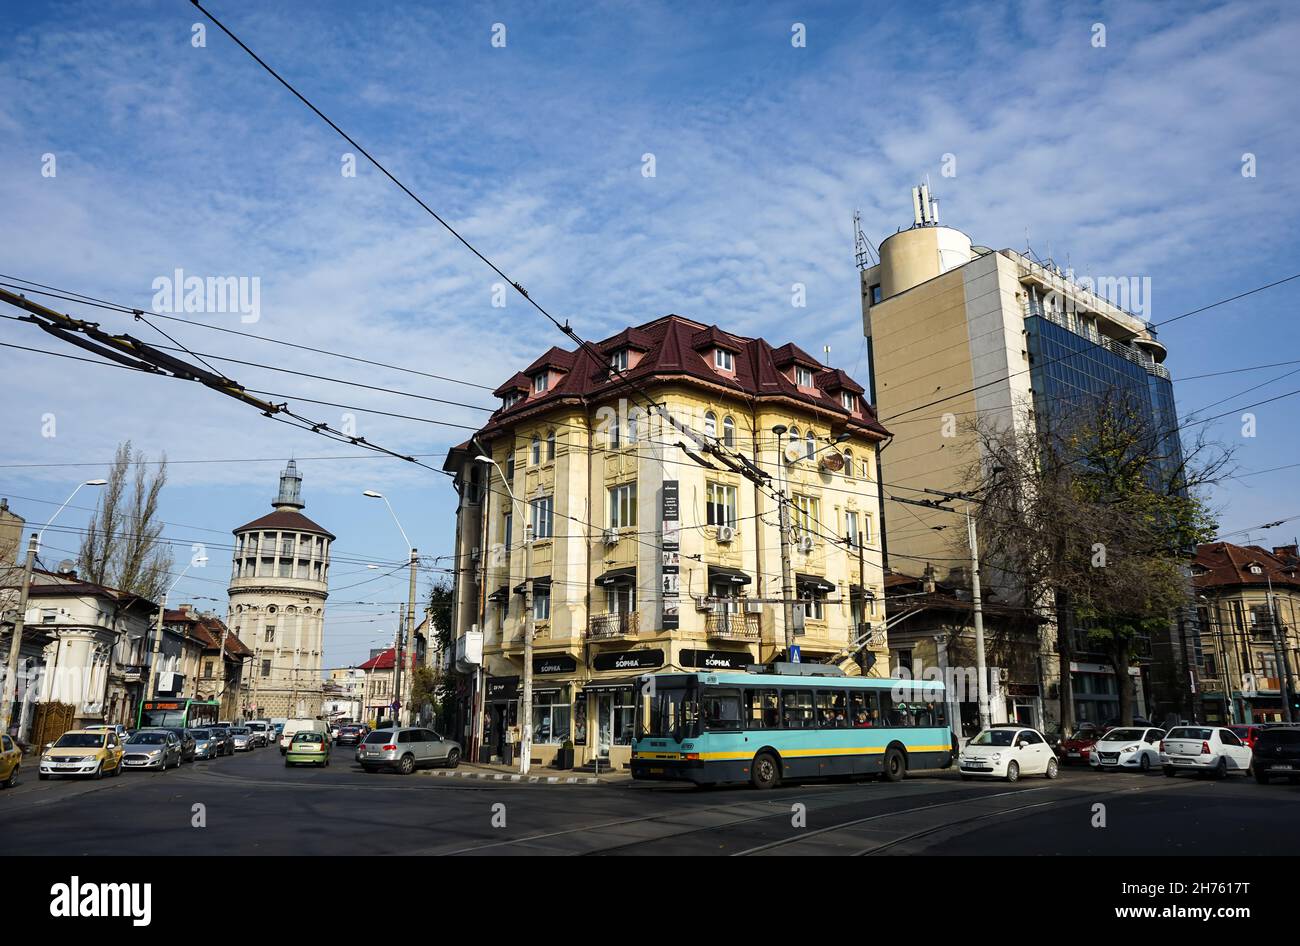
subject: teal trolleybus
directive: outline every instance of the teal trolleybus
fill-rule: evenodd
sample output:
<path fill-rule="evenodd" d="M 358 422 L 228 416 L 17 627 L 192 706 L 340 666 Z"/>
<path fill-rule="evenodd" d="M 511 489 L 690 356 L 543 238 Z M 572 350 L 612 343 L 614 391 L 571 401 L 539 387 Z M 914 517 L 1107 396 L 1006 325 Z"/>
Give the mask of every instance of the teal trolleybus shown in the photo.
<path fill-rule="evenodd" d="M 878 774 L 890 782 L 904 777 L 908 769 L 947 768 L 957 754 L 956 740 L 947 720 L 943 685 L 938 682 L 843 676 L 825 667 L 806 665 L 797 672 L 694 672 L 658 674 L 644 679 L 631 761 L 633 779 L 681 780 L 710 785 L 748 781 L 758 788 L 772 788 L 785 779 Z"/>

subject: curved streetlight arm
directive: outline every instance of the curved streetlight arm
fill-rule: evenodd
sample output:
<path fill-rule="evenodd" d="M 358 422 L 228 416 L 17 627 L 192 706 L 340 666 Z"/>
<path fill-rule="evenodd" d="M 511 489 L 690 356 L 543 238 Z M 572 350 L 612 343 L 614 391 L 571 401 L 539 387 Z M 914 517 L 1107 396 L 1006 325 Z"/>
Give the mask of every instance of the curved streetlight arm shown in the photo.
<path fill-rule="evenodd" d="M 37 534 L 37 546 L 39 547 L 43 534 L 50 526 L 61 512 L 69 505 L 80 489 L 88 485 L 104 485 L 104 481 L 88 481 L 80 484 L 76 487 L 64 502 L 55 512 Z"/>

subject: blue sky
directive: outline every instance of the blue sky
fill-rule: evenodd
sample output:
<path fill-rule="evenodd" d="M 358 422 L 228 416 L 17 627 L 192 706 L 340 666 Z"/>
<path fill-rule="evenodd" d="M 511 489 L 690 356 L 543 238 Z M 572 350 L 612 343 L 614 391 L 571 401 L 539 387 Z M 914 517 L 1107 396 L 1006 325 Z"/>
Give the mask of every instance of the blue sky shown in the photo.
<path fill-rule="evenodd" d="M 212 0 L 211 10 L 556 314 L 593 338 L 671 311 L 819 353 L 866 380 L 850 216 L 857 207 L 873 242 L 911 222 L 909 187 L 929 174 L 944 220 L 991 247 L 1032 248 L 1086 274 L 1150 277 L 1156 322 L 1298 271 L 1296 99 L 1300 10 L 1289 4 L 940 4 L 931 9 L 858 3 L 704 4 L 450 4 L 260 3 Z M 491 306 L 493 275 L 364 161 L 353 179 L 339 173 L 347 145 L 212 27 L 202 49 L 190 45 L 197 10 L 177 2 L 5 4 L 0 69 L 0 194 L 5 210 L 0 271 L 149 309 L 154 278 L 174 272 L 260 276 L 261 320 L 246 326 L 231 314 L 200 317 L 221 325 L 494 387 L 562 336 L 518 299 Z M 43 522 L 79 480 L 99 475 L 120 438 L 173 459 L 164 512 L 175 540 L 228 542 L 229 529 L 267 511 L 284 457 L 300 457 L 309 514 L 339 535 L 326 662 L 345 665 L 392 636 L 392 611 L 405 586 L 364 566 L 402 558 L 402 536 L 363 488 L 385 491 L 422 553 L 450 551 L 453 497 L 442 476 L 385 459 L 336 459 L 357 451 L 270 422 L 199 387 L 4 348 L 6 449 L 0 459 L 0 494 L 30 520 Z M 1172 324 L 1161 332 L 1175 379 L 1300 358 L 1299 281 Z M 195 350 L 478 405 L 493 405 L 489 392 L 169 323 L 158 323 Z M 474 426 L 486 413 L 226 364 L 249 387 Z M 1242 437 L 1239 413 L 1208 425 L 1246 475 L 1295 462 L 1298 396 L 1256 408 L 1257 436 Z M 1295 469 L 1240 476 L 1215 494 L 1225 533 L 1300 514 Z M 1209 410 L 1215 414 L 1299 388 L 1300 364 L 1176 383 L 1183 414 L 1260 385 Z M 465 430 L 355 412 L 360 434 L 398 450 L 437 455 Z M 181 580 L 172 601 L 223 597 L 228 557 L 214 549 L 207 569 Z M 0 341 L 50 349 L 57 344 L 29 327 L 0 321 Z M 162 343 L 148 328 L 102 310 L 72 312 Z M 1252 538 L 1280 545 L 1300 530 L 1295 521 Z M 75 536 L 50 532 L 48 561 L 75 547 Z M 303 412 L 338 425 L 340 409 L 295 402 Z M 90 512 L 72 507 L 58 522 L 81 528 Z M 807 285 L 807 308 L 791 308 L 791 284 Z M 792 24 L 806 24 L 807 48 L 791 46 Z M 506 25 L 506 47 L 492 47 L 493 23 Z M 1257 176 L 1241 176 L 1244 153 L 1255 154 Z M 56 177 L 41 176 L 43 155 L 56 155 Z M 1106 47 L 1093 47 L 1093 23 L 1106 25 Z M 956 156 L 956 177 L 941 176 L 943 155 Z M 41 436 L 44 414 L 56 416 L 57 436 Z M 655 177 L 641 175 L 643 154 L 655 155 Z"/>

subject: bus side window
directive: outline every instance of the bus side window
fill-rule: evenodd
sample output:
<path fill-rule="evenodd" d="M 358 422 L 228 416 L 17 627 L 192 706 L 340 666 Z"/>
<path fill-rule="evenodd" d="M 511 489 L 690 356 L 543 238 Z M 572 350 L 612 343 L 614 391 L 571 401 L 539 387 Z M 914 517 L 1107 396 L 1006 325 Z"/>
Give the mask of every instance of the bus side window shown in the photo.
<path fill-rule="evenodd" d="M 812 691 L 808 690 L 786 690 L 782 692 L 783 716 L 783 724 L 785 728 L 792 728 L 799 729 L 810 728 L 814 725 Z"/>
<path fill-rule="evenodd" d="M 746 689 L 744 692 L 743 727 L 747 729 L 761 729 L 765 727 L 762 698 L 762 691 L 755 689 Z"/>
<path fill-rule="evenodd" d="M 898 727 L 902 725 L 900 715 L 894 707 L 892 695 L 889 690 L 880 690 L 873 694 L 879 700 L 879 709 L 880 725 L 890 727 Z"/>
<path fill-rule="evenodd" d="M 816 723 L 819 728 L 838 728 L 845 725 L 844 693 L 827 690 L 818 690 L 815 695 L 816 701 Z"/>
<path fill-rule="evenodd" d="M 771 689 L 761 690 L 761 702 L 763 710 L 763 723 L 765 728 L 777 729 L 781 726 L 779 699 L 778 691 Z"/>
<path fill-rule="evenodd" d="M 864 728 L 870 725 L 870 719 L 869 708 L 865 693 L 858 691 L 850 693 L 850 726 Z"/>

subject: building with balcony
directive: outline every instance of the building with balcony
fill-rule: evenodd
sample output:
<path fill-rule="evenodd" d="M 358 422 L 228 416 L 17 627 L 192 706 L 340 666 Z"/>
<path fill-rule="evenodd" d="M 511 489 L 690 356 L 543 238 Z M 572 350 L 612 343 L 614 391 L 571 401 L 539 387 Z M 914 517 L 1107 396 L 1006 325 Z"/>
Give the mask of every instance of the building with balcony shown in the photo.
<path fill-rule="evenodd" d="M 1181 454 L 1170 374 L 1164 366 L 1166 351 L 1152 326 L 1122 305 L 1148 302 L 1147 282 L 1137 277 L 1084 281 L 1029 253 L 973 245 L 971 238 L 957 229 L 939 225 L 934 204 L 925 187 L 913 190 L 914 224 L 887 237 L 879 246 L 879 262 L 861 270 L 863 319 L 871 366 L 871 401 L 894 436 L 881 454 L 883 480 L 909 490 L 960 491 L 975 488 L 982 477 L 969 478 L 981 459 L 973 423 L 1031 434 L 1047 417 L 1064 416 L 1081 400 L 1112 391 L 1139 410 L 1165 440 L 1167 462 L 1176 465 Z M 966 554 L 959 518 L 947 512 L 887 502 L 882 514 L 886 529 L 886 558 L 889 565 L 917 573 L 929 564 L 946 573 L 945 564 Z M 999 573 L 993 561 L 982 563 L 984 586 L 1005 601 L 1024 600 L 1015 575 Z M 1114 673 L 1092 654 L 1078 653 L 1070 672 L 1087 677 L 1087 691 L 1103 695 L 1107 686 L 1091 678 Z M 1050 623 L 1037 638 L 1047 679 L 1059 678 L 1055 628 Z M 1100 708 L 1076 703 L 1076 719 L 1093 719 Z M 1060 709 L 1049 701 L 1047 726 Z"/>
<path fill-rule="evenodd" d="M 21 734 L 47 741 L 66 730 L 96 723 L 122 723 L 133 726 L 149 675 L 150 647 L 158 607 L 149 600 L 81 579 L 70 567 L 60 572 L 34 571 L 29 591 L 25 635 L 35 635 L 42 645 L 40 662 L 30 662 L 27 695 L 15 716 Z"/>
<path fill-rule="evenodd" d="M 335 536 L 301 513 L 305 505 L 301 498 L 301 478 L 292 459 L 281 474 L 279 491 L 271 513 L 236 528 L 227 624 L 253 652 L 246 707 L 250 716 L 276 718 L 320 716 L 322 703 L 323 611 L 328 594 L 330 547 Z"/>
<path fill-rule="evenodd" d="M 1268 549 L 1218 542 L 1199 546 L 1192 568 L 1199 623 L 1202 630 L 1194 672 L 1203 720 L 1216 723 L 1278 722 L 1284 720 L 1283 700 L 1290 698 L 1295 709 L 1297 662 L 1297 620 L 1300 616 L 1300 558 L 1296 544 Z M 1300 713 L 1293 712 L 1292 719 L 1300 722 Z"/>
<path fill-rule="evenodd" d="M 887 436 L 858 384 L 841 370 L 828 368 L 791 343 L 779 347 L 671 314 L 575 351 L 552 348 L 497 389 L 502 405 L 473 439 L 451 450 L 446 463 L 459 493 L 453 611 L 456 636 L 474 635 L 473 647 L 457 645 L 457 667 L 477 676 L 463 738 L 485 758 L 508 758 L 519 727 L 526 591 L 531 591 L 534 648 L 532 726 L 535 760 L 545 765 L 567 741 L 580 764 L 597 757 L 619 765 L 628 760 L 640 675 L 667 671 L 738 668 L 789 657 L 793 645 L 804 661 L 836 661 L 854 673 L 884 674 L 886 650 L 874 624 L 884 619 L 876 472 L 876 446 Z M 785 626 L 777 490 L 790 497 L 792 582 L 797 619 Z M 470 665 L 461 654 L 480 653 L 480 664 Z"/>

